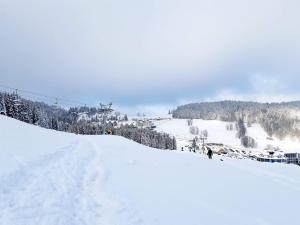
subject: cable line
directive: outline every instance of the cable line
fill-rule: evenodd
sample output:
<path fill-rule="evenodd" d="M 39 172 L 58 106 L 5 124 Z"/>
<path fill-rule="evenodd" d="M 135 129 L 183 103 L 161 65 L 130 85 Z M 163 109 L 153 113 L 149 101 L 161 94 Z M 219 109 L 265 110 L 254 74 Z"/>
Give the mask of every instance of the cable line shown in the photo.
<path fill-rule="evenodd" d="M 49 104 L 54 105 L 59 105 L 57 104 L 61 102 L 66 103 L 70 103 L 66 105 L 70 107 L 75 105 L 78 106 L 87 106 L 87 104 L 80 101 L 63 98 L 62 98 L 55 96 L 46 95 L 38 92 L 26 90 L 24 89 L 20 89 L 6 85 L 0 84 L 0 87 L 4 89 L 11 90 L 9 91 L 13 92 L 22 97 L 24 96 L 25 97 L 30 98 L 33 100 L 34 100 L 33 96 L 40 98 L 45 99 L 51 100 L 52 103 Z M 72 104 L 72 105 L 70 104 L 71 102 Z M 33 95 L 31 96 L 28 95 Z M 23 94 L 24 93 L 26 94 Z"/>

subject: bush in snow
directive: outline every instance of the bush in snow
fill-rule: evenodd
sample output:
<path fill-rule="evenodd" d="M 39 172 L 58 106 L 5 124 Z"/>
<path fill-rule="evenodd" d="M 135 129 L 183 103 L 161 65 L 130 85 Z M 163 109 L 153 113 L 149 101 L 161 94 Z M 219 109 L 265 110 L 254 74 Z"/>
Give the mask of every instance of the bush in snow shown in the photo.
<path fill-rule="evenodd" d="M 190 126 L 190 128 L 189 129 L 191 134 L 194 135 L 199 135 L 199 128 L 196 126 Z"/>
<path fill-rule="evenodd" d="M 192 126 L 193 124 L 193 120 L 192 119 L 188 119 L 187 122 L 188 126 Z"/>
<path fill-rule="evenodd" d="M 200 136 L 203 138 L 208 138 L 208 131 L 206 130 L 202 130 Z"/>
<path fill-rule="evenodd" d="M 232 123 L 228 123 L 230 124 L 226 124 L 226 130 L 231 131 L 232 131 L 234 127 Z"/>

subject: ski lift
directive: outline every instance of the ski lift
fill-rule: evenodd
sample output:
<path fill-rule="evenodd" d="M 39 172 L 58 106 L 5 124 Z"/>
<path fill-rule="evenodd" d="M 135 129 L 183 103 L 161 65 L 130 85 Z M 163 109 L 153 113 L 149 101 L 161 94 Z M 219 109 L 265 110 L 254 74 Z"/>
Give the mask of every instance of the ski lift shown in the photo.
<path fill-rule="evenodd" d="M 58 102 L 58 98 L 55 98 L 55 101 L 52 107 L 53 107 L 54 112 L 56 112 L 56 114 L 59 110 Z"/>
<path fill-rule="evenodd" d="M 85 103 L 84 108 L 84 109 L 82 113 L 84 114 L 88 114 L 89 112 L 87 105 Z"/>
<path fill-rule="evenodd" d="M 57 108 L 58 104 L 58 98 L 55 98 L 55 103 L 54 104 Z"/>
<path fill-rule="evenodd" d="M 19 96 L 18 93 L 18 89 L 16 89 L 14 95 L 14 100 L 13 98 L 14 106 L 20 106 L 21 105 L 21 101 Z"/>
<path fill-rule="evenodd" d="M 112 107 L 112 103 L 110 101 L 110 103 L 105 105 L 105 104 L 100 103 L 100 111 L 99 109 L 100 113 L 110 113 L 114 110 L 110 107 Z"/>

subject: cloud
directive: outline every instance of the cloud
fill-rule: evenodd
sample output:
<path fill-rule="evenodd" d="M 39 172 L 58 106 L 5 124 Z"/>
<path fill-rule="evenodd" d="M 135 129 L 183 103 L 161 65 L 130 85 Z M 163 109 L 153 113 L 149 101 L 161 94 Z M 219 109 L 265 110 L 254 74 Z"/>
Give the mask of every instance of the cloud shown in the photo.
<path fill-rule="evenodd" d="M 140 115 L 144 115 L 143 114 L 147 117 L 156 116 L 160 116 L 164 117 L 168 116 L 169 109 L 170 110 L 174 109 L 177 107 L 175 105 L 159 104 L 150 104 L 146 105 L 137 105 L 133 106 L 119 105 L 115 106 L 115 110 L 129 115 L 130 116 L 137 116 L 138 112 Z"/>
<path fill-rule="evenodd" d="M 258 93 L 271 95 L 285 90 L 286 89 L 284 81 L 283 83 L 280 78 L 274 75 L 272 76 L 267 76 L 261 73 L 257 73 L 252 76 L 250 76 L 251 88 L 253 92 L 258 94 L 260 94 Z"/>
<path fill-rule="evenodd" d="M 269 102 L 269 103 L 273 102 L 300 101 L 300 91 L 295 91 L 294 89 L 291 93 L 288 87 L 292 85 L 287 86 L 287 83 L 283 82 L 281 77 L 273 75 L 265 75 L 261 73 L 257 73 L 249 77 L 249 84 L 248 82 L 249 87 L 247 91 L 240 90 L 236 89 L 235 90 L 231 89 L 226 89 L 222 90 L 214 96 L 212 97 L 205 98 L 204 101 L 234 100 L 249 101 L 265 102 Z"/>
<path fill-rule="evenodd" d="M 203 101 L 217 101 L 226 100 L 247 101 L 252 101 L 265 103 L 280 102 L 295 101 L 299 101 L 300 97 L 300 92 L 298 93 L 291 94 L 287 95 L 283 94 L 279 94 L 271 95 L 262 93 L 258 93 L 246 94 L 237 92 L 230 90 L 223 90 L 223 91 L 219 93 L 215 96 L 207 98 L 204 98 Z"/>
<path fill-rule="evenodd" d="M 85 101 L 113 101 L 121 105 L 175 104 L 184 99 L 208 99 L 230 90 L 235 93 L 245 96 L 274 94 L 294 96 L 297 91 L 299 79 L 300 67 L 298 60 L 300 56 L 300 17 L 298 10 L 300 6 L 299 1 L 289 0 L 238 0 L 225 1 L 217 0 L 206 1 L 202 0 L 155 0 L 151 1 L 137 0 L 122 1 L 118 0 L 51 0 L 42 1 L 36 0 L 21 1 L 11 0 L 2 0 L 0 4 L 0 27 L 1 31 L 0 44 L 0 83 L 59 96 L 77 98 Z"/>

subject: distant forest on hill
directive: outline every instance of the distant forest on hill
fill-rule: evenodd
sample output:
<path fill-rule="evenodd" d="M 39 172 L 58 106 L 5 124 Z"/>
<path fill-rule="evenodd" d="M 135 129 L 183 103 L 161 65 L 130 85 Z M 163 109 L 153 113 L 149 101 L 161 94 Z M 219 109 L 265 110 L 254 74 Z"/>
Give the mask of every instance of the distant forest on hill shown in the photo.
<path fill-rule="evenodd" d="M 118 112 L 113 113 L 113 109 L 103 120 L 103 110 L 99 107 L 75 107 L 66 109 L 53 105 L 49 105 L 43 102 L 38 102 L 25 99 L 14 93 L 10 93 L 0 92 L 0 114 L 31 124 L 50 129 L 77 134 L 92 135 L 109 134 L 122 136 L 147 146 L 162 149 L 168 149 L 172 150 L 176 149 L 176 139 L 167 134 L 148 129 L 141 129 L 131 125 L 119 125 L 119 122 L 126 121 L 127 119 L 127 115 L 122 115 Z"/>
<path fill-rule="evenodd" d="M 299 127 L 300 121 L 300 101 L 277 103 L 262 103 L 254 102 L 232 101 L 222 101 L 218 102 L 210 102 L 194 103 L 180 106 L 172 112 L 173 118 L 192 119 L 219 120 L 229 122 L 237 122 L 240 118 L 250 125 L 253 123 L 259 123 L 267 133 L 270 136 L 275 136 L 282 139 L 289 135 L 290 136 L 300 137 L 300 131 Z"/>

